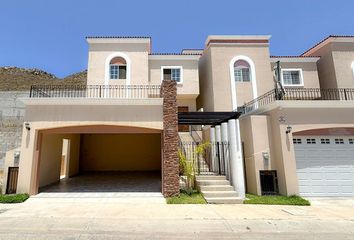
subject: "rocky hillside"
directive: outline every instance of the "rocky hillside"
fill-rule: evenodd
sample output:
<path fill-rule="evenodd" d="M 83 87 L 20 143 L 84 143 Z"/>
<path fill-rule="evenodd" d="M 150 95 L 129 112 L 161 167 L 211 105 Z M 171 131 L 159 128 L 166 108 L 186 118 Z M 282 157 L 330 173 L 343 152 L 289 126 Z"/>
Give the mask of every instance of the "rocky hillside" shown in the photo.
<path fill-rule="evenodd" d="M 87 74 L 87 70 L 80 72 L 76 73 L 68 76 L 62 79 L 58 78 L 54 75 L 39 69 L 31 69 L 12 67 L 0 67 L 0 91 L 14 91 L 29 90 L 31 85 L 82 85 L 80 84 L 86 85 Z"/>

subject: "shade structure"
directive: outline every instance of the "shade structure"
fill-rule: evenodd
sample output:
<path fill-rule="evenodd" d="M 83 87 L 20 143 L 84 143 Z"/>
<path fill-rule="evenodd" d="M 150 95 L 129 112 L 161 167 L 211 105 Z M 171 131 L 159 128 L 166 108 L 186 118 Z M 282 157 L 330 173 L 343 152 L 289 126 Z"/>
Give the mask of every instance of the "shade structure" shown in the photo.
<path fill-rule="evenodd" d="M 230 111 L 232 112 L 179 112 L 178 115 L 178 124 L 185 125 L 218 125 L 231 119 L 238 119 L 241 114 L 241 112 L 236 112 Z"/>

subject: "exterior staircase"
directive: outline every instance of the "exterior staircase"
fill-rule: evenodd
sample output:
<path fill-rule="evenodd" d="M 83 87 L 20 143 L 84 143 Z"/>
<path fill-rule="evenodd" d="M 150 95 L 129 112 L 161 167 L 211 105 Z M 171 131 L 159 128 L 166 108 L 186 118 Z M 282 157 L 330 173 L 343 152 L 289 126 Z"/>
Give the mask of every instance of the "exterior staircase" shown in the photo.
<path fill-rule="evenodd" d="M 233 188 L 230 183 L 225 176 L 215 175 L 200 175 L 196 177 L 197 185 L 199 189 L 208 203 L 215 204 L 243 204 L 243 199 L 239 198 L 237 192 L 233 190 Z"/>
<path fill-rule="evenodd" d="M 225 176 L 218 175 L 211 171 L 210 170 L 208 165 L 204 159 L 200 159 L 199 163 L 200 175 L 196 176 L 196 183 L 198 188 L 201 192 L 208 203 L 213 204 L 243 204 L 243 199 L 239 198 L 237 192 L 233 188 L 230 183 Z M 195 142 L 193 138 L 189 132 L 179 132 L 179 138 L 181 142 L 193 143 Z"/>

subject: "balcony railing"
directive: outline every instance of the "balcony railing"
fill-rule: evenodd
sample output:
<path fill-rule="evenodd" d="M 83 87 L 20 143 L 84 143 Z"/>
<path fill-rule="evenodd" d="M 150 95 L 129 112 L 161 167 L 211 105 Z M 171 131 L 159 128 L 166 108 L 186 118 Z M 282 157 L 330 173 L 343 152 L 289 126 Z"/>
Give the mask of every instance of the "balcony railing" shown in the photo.
<path fill-rule="evenodd" d="M 156 98 L 160 98 L 160 85 L 108 85 L 110 86 L 102 85 L 32 85 L 30 91 L 30 98 L 104 98 L 127 99 L 141 99 Z"/>
<path fill-rule="evenodd" d="M 251 101 L 245 104 L 237 110 L 243 113 L 247 113 L 257 109 L 272 102 L 281 100 L 294 101 L 319 101 L 323 100 L 336 101 L 354 101 L 354 88 L 343 88 L 331 89 L 309 88 L 285 88 L 285 94 L 281 94 L 278 90 L 274 89 Z"/>

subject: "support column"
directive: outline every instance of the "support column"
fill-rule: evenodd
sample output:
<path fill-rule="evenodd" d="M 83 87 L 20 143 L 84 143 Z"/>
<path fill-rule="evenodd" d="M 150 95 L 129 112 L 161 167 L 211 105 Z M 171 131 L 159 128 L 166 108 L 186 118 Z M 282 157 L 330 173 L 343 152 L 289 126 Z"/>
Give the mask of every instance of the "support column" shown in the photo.
<path fill-rule="evenodd" d="M 222 126 L 218 125 L 216 126 L 215 127 L 215 138 L 216 142 L 221 142 L 221 127 Z"/>
<path fill-rule="evenodd" d="M 161 87 L 161 96 L 163 99 L 163 117 L 162 152 L 162 192 L 165 197 L 174 196 L 179 194 L 179 170 L 178 147 L 178 125 L 177 102 L 176 98 L 177 94 L 177 87 L 175 81 L 167 80 L 163 80 Z"/>
<path fill-rule="evenodd" d="M 238 193 L 240 198 L 245 198 L 245 186 L 244 173 L 243 164 L 242 151 L 240 133 L 239 120 L 232 119 L 228 121 L 228 128 L 230 148 L 230 158 L 231 182 L 234 188 Z"/>
<path fill-rule="evenodd" d="M 215 144 L 215 173 L 219 173 L 221 169 L 220 164 L 220 149 L 219 145 L 221 142 L 221 129 L 220 125 L 216 125 L 215 128 L 215 141 L 216 139 L 214 146 Z"/>
<path fill-rule="evenodd" d="M 221 124 L 221 140 L 225 145 L 228 141 L 228 126 L 227 122 L 225 122 Z M 225 167 L 225 175 L 227 180 L 229 180 L 230 175 L 229 172 L 230 172 L 229 167 L 229 151 L 225 151 L 224 161 Z"/>
<path fill-rule="evenodd" d="M 216 168 L 215 162 L 216 160 L 216 155 L 215 144 L 216 140 L 215 135 L 215 127 L 211 127 L 210 130 L 210 135 L 211 151 L 211 156 L 210 171 L 215 172 Z"/>

